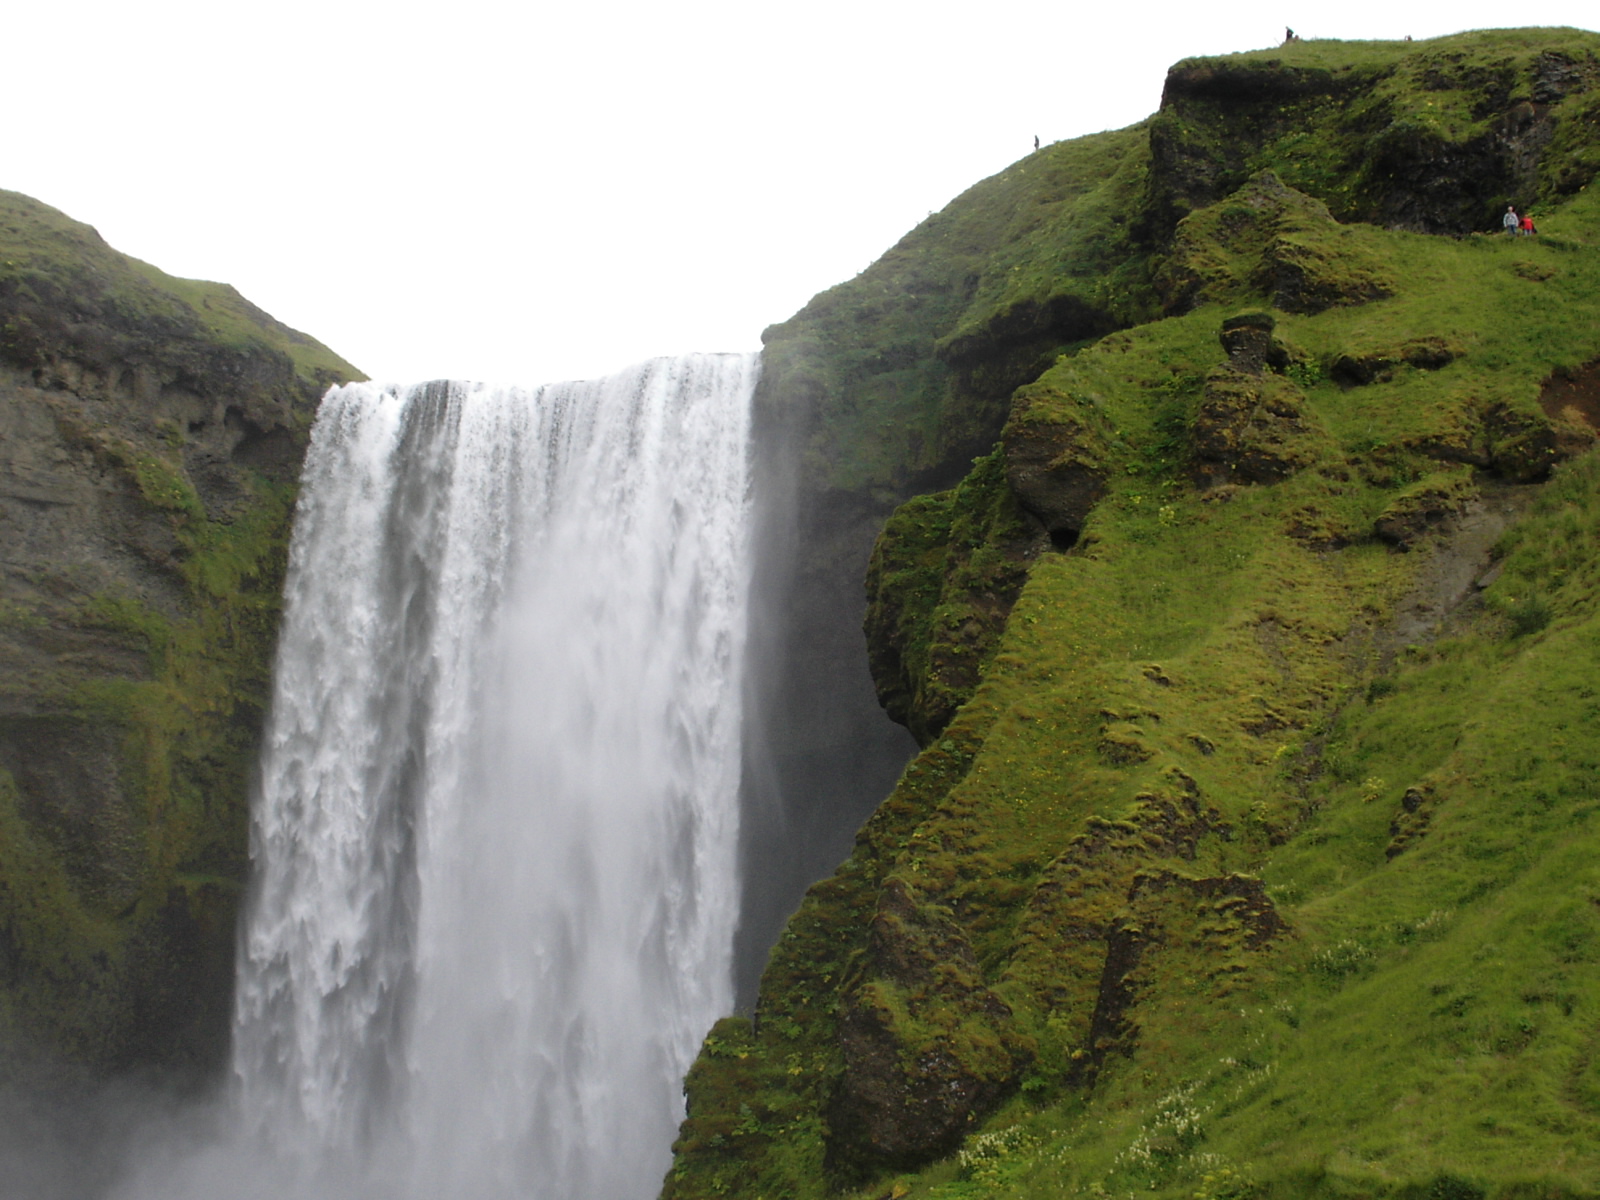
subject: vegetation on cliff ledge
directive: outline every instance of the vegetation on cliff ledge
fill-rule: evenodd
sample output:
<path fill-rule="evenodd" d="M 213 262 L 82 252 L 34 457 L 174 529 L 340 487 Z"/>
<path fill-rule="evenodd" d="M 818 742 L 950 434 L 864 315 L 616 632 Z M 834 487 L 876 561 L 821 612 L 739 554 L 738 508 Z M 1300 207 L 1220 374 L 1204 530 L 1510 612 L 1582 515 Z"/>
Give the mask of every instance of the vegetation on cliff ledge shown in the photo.
<path fill-rule="evenodd" d="M 769 333 L 770 401 L 803 405 L 827 469 L 887 490 L 979 453 L 962 483 L 899 508 L 875 551 L 867 626 L 881 696 L 923 746 L 837 873 L 813 887 L 771 956 L 754 1016 L 720 1021 L 695 1066 L 666 1197 L 1041 1197 L 1590 1196 L 1600 1190 L 1600 738 L 1600 456 L 1600 191 L 1600 36 L 1562 30 L 1470 34 L 1418 44 L 1310 43 L 1174 67 L 1161 112 L 1142 126 L 1041 151 L 931 218 L 874 267 Z M 1508 201 L 1536 212 L 1539 238 L 1492 233 Z M 941 247 L 938 231 L 961 229 L 967 261 Z M 1049 310 L 1093 319 L 1023 320 Z"/>

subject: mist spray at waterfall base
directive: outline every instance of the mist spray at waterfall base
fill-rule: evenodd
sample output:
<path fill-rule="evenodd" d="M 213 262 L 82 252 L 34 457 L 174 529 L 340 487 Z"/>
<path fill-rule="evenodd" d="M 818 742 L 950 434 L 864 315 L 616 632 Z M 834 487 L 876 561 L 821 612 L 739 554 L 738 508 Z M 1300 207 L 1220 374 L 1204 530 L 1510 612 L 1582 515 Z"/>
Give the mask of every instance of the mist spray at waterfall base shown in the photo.
<path fill-rule="evenodd" d="M 340 1196 L 646 1200 L 658 1192 L 682 1109 L 681 1081 L 707 1027 L 731 1007 L 731 949 L 738 904 L 736 864 L 740 697 L 748 555 L 746 445 L 755 356 L 697 356 L 653 362 L 607 380 L 524 391 L 439 383 L 404 389 L 349 384 L 324 399 L 304 474 L 252 841 L 255 874 L 239 963 L 231 1101 L 190 1144 L 145 1167 L 123 1195 Z"/>

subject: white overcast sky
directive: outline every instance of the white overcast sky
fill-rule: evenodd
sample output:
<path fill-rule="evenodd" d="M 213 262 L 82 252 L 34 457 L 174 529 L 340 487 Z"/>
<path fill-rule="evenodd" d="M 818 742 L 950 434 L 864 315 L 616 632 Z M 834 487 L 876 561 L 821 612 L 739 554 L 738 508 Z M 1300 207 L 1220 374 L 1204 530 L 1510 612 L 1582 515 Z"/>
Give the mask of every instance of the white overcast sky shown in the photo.
<path fill-rule="evenodd" d="M 762 327 L 787 318 L 814 293 L 854 275 L 930 212 L 1030 150 L 1035 133 L 1047 142 L 1133 123 L 1157 108 L 1166 66 L 1181 57 L 1272 46 L 1290 23 L 1303 37 L 1402 38 L 1524 23 L 1596 27 L 1595 0 L 1551 0 L 1529 7 L 1469 0 L 1076 4 L 1030 0 L 818 0 L 782 5 L 726 0 L 635 2 L 281 0 L 264 6 L 191 0 L 16 0 L 0 17 L 0 101 L 7 118 L 0 140 L 0 186 L 27 193 L 97 227 L 110 243 L 173 274 L 226 281 L 283 321 L 312 334 L 376 377 L 400 382 L 444 376 L 527 383 L 601 375 L 657 354 L 757 348 Z"/>

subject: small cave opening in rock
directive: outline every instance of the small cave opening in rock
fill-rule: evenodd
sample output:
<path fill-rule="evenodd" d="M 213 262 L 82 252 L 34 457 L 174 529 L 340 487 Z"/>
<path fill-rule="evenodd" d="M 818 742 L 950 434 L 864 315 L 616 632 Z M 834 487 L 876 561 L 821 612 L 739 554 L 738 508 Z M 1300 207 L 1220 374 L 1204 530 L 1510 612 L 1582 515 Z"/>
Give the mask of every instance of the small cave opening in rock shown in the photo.
<path fill-rule="evenodd" d="M 1539 399 L 1541 407 L 1546 414 L 1554 418 L 1567 414 L 1582 420 L 1593 428 L 1600 429 L 1600 358 L 1575 369 L 1558 368 L 1543 383 Z"/>
<path fill-rule="evenodd" d="M 1049 534 L 1051 542 L 1055 549 L 1063 551 L 1069 550 L 1075 546 L 1079 539 L 1079 531 L 1070 528 L 1061 527 L 1050 530 Z"/>
<path fill-rule="evenodd" d="M 225 427 L 237 437 L 231 455 L 232 462 L 260 470 L 287 469 L 297 460 L 297 448 L 290 430 L 280 425 L 264 429 L 247 417 L 237 408 L 229 406 L 224 414 Z"/>

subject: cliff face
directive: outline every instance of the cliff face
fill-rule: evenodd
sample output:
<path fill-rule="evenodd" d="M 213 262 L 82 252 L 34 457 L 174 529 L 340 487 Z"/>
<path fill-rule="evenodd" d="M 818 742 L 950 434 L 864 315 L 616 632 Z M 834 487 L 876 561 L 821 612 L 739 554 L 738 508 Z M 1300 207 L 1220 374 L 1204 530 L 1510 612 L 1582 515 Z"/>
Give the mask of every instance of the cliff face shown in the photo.
<path fill-rule="evenodd" d="M 800 540 L 833 570 L 864 566 L 870 666 L 881 701 L 921 747 L 835 874 L 812 887 L 769 958 L 753 1018 L 719 1022 L 694 1068 L 668 1196 L 1045 1196 L 1123 1193 L 1175 1196 L 1591 1194 L 1600 1120 L 1592 1069 L 1600 938 L 1593 900 L 1600 469 L 1593 451 L 1600 328 L 1600 36 L 1565 30 L 1468 34 L 1427 43 L 1310 43 L 1174 67 L 1160 113 L 1139 127 L 1045 149 L 961 197 L 861 275 L 768 333 L 765 419 L 799 437 Z M 1497 233 L 1507 202 L 1538 215 L 1537 239 Z M 868 564 L 859 528 L 886 516 Z"/>
<path fill-rule="evenodd" d="M 849 851 L 851 833 L 887 793 L 915 745 L 883 719 L 873 691 L 898 670 L 899 656 L 921 651 L 882 639 L 869 665 L 858 633 L 867 611 L 861 588 L 875 538 L 894 507 L 919 492 L 955 485 L 992 445 L 1007 417 L 1012 389 L 1037 376 L 1063 344 L 1080 344 L 1147 311 L 1149 299 L 1128 285 L 1144 271 L 1143 259 L 1118 260 L 1148 154 L 1144 132 L 1136 128 L 1057 146 L 972 189 L 946 211 L 929 218 L 857 279 L 821 294 L 791 320 L 766 330 L 763 375 L 754 401 L 759 516 L 756 613 L 751 645 L 756 677 L 747 765 L 746 852 L 752 867 L 741 937 L 744 973 L 750 980 L 808 883 L 831 870 Z M 990 629 L 1008 603 L 1016 581 L 1003 571 L 974 628 Z M 984 652 L 977 633 L 947 653 L 962 676 L 972 675 Z M 1023 540 L 1000 553 L 1009 562 L 1024 552 Z M 1016 522 L 1014 506 L 985 520 Z M 897 719 L 905 720 L 900 701 L 886 701 Z"/>
<path fill-rule="evenodd" d="M 38 1046 L 97 1069 L 136 1066 L 204 1067 L 217 1061 L 227 1039 L 236 907 L 246 867 L 246 790 L 265 703 L 295 480 L 316 400 L 329 383 L 360 375 L 316 342 L 274 321 L 226 286 L 174 279 L 110 249 L 93 230 L 16 193 L 0 192 L 0 1050 Z"/>

